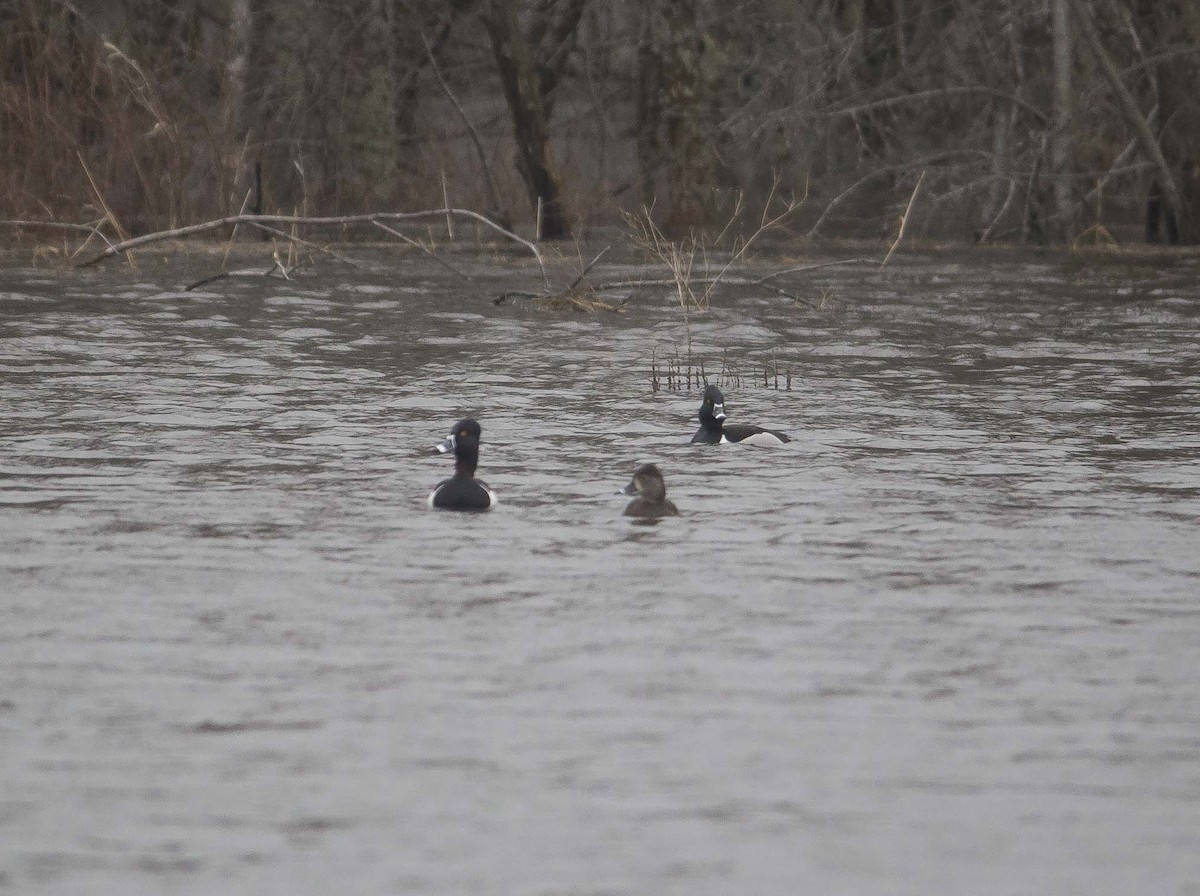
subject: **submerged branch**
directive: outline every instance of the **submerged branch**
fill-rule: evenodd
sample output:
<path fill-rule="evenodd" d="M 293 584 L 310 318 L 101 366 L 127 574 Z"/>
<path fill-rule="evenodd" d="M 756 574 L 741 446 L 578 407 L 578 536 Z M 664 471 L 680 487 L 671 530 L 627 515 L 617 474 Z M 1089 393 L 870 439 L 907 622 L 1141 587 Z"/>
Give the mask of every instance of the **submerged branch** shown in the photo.
<path fill-rule="evenodd" d="M 815 308 L 820 307 L 816 304 L 768 282 L 777 274 L 761 278 L 751 278 L 723 275 L 703 277 L 689 277 L 689 284 L 715 287 L 718 283 L 734 286 L 743 286 L 762 287 L 794 301 Z M 625 288 L 654 287 L 663 287 L 678 288 L 679 282 L 676 277 L 669 278 L 614 281 L 597 284 L 595 288 L 598 292 L 602 292 Z"/>
<path fill-rule="evenodd" d="M 795 273 L 805 273 L 827 267 L 848 264 L 879 264 L 876 260 L 865 258 L 852 258 L 848 259 L 840 259 L 784 269 L 767 275 L 759 281 L 764 284 L 777 277 Z"/>

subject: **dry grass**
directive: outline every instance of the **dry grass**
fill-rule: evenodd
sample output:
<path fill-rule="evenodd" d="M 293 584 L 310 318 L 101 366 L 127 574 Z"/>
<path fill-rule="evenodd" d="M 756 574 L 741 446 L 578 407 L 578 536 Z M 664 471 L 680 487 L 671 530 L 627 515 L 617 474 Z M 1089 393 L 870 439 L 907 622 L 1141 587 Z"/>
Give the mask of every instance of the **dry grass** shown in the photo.
<path fill-rule="evenodd" d="M 777 194 L 779 182 L 776 178 L 765 203 L 756 228 L 747 238 L 735 240 L 729 258 L 721 265 L 710 261 L 709 254 L 717 252 L 727 236 L 733 233 L 744 210 L 743 197 L 739 193 L 734 209 L 724 227 L 710 241 L 706 232 L 692 231 L 688 236 L 678 240 L 668 239 L 655 221 L 651 209 L 644 207 L 639 214 L 625 216 L 636 246 L 665 266 L 674 285 L 674 292 L 680 308 L 685 311 L 703 311 L 710 308 L 713 293 L 737 262 L 741 260 L 760 237 L 778 228 L 802 206 L 807 194 L 807 183 L 803 195 L 784 200 L 782 211 L 772 215 L 771 208 Z"/>

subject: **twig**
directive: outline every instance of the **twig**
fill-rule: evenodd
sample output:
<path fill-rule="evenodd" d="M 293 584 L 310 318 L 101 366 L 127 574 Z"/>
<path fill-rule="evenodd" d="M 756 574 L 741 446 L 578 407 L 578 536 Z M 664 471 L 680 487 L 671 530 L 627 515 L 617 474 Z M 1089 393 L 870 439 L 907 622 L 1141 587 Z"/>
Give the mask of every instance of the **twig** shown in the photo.
<path fill-rule="evenodd" d="M 738 190 L 734 209 L 725 225 L 712 243 L 714 247 L 720 245 L 721 241 L 727 232 L 736 222 L 744 208 L 743 204 L 744 196 L 744 191 Z"/>
<path fill-rule="evenodd" d="M 236 236 L 237 228 L 236 223 L 231 230 L 230 237 L 226 244 L 226 248 L 222 260 L 221 268 L 224 270 L 231 250 L 233 241 Z M 252 195 L 252 188 L 249 188 L 238 214 L 244 213 Z"/>
<path fill-rule="evenodd" d="M 273 266 L 267 271 L 263 275 L 269 277 L 277 271 L 284 280 L 291 281 L 287 268 L 280 259 L 278 253 L 278 248 L 273 252 Z"/>
<path fill-rule="evenodd" d="M 64 222 L 27 220 L 0 220 L 0 226 L 19 228 L 39 228 L 56 229 L 87 232 L 91 236 L 97 236 L 110 247 L 114 244 L 102 233 L 96 225 Z"/>
<path fill-rule="evenodd" d="M 444 207 L 448 208 L 450 206 L 447 182 L 444 167 L 441 171 L 441 178 Z M 453 217 L 447 214 L 446 217 L 446 223 L 448 239 L 454 241 L 454 236 Z"/>
<path fill-rule="evenodd" d="M 705 291 L 703 298 L 706 305 L 712 291 L 720 280 L 734 263 L 738 261 L 749 249 L 752 243 L 763 233 L 777 226 L 803 204 L 807 196 L 807 182 L 805 195 L 798 200 L 793 199 L 786 203 L 784 211 L 773 219 L 767 220 L 768 208 L 778 183 L 777 175 L 774 182 L 763 211 L 760 226 L 746 241 L 739 251 L 733 255 L 719 273 L 714 281 Z"/>
<path fill-rule="evenodd" d="M 576 279 L 567 287 L 566 292 L 570 293 L 575 290 L 579 283 L 583 280 L 594 265 L 611 249 L 611 245 L 601 250 L 584 268 Z"/>
<path fill-rule="evenodd" d="M 919 176 L 904 213 L 901 217 L 898 235 L 880 265 L 881 268 L 886 265 L 899 245 L 903 238 L 906 230 L 914 203 L 925 175 L 924 169 Z"/>
<path fill-rule="evenodd" d="M 113 226 L 119 237 L 127 239 L 128 235 L 105 200 L 99 189 L 81 152 L 77 150 L 76 155 L 83 169 L 95 196 L 104 211 L 107 218 Z M 110 251 L 113 245 L 109 243 Z"/>

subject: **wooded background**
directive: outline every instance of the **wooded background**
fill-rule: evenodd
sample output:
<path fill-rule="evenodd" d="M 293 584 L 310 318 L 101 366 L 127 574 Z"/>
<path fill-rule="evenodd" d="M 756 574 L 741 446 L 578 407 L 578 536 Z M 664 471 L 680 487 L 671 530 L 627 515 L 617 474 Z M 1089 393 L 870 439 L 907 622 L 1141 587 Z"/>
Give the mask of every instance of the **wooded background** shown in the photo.
<path fill-rule="evenodd" d="M 808 197 L 789 225 L 797 235 L 879 237 L 892 233 L 922 171 L 925 176 L 909 233 L 939 240 L 1074 242 L 1089 240 L 1200 242 L 1200 3 L 1190 0 L 472 0 L 0 0 L 0 219 L 115 221 L 132 234 L 245 211 L 321 214 L 438 208 L 448 201 L 530 229 L 538 207 L 545 238 L 575 235 L 647 206 L 666 232 L 725 226 L 738 208 L 761 209 L 771 195 Z"/>

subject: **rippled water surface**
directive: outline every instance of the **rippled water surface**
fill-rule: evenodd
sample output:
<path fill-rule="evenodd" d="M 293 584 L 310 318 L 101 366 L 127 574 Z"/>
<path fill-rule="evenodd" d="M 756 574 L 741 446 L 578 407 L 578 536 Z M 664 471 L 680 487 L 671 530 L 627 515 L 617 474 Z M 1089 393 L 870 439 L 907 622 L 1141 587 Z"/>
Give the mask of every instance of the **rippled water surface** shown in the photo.
<path fill-rule="evenodd" d="M 553 311 L 490 298 L 533 281 L 526 265 L 471 269 L 472 286 L 432 263 L 379 258 L 360 271 L 334 266 L 288 280 L 236 277 L 185 293 L 189 274 L 151 264 L 63 274 L 9 268 L 0 277 L 0 887 L 18 893 L 794 894 L 1200 894 L 1200 263 L 1177 259 L 1164 267 L 1003 259 L 909 259 L 882 273 L 861 264 L 827 268 L 791 279 L 820 311 L 754 288 L 715 294 L 712 310 L 684 318 L 663 288 L 633 291 L 622 314 Z M 428 511 L 423 499 L 450 464 L 429 450 L 466 414 L 483 422 L 482 476 L 502 497 L 496 512 L 467 516 Z M 794 435 L 782 449 L 690 446 L 700 389 L 686 378 L 688 347 L 724 389 L 731 421 L 768 424 Z M 622 517 L 618 490 L 645 461 L 658 462 L 682 516 L 645 526 Z"/>

